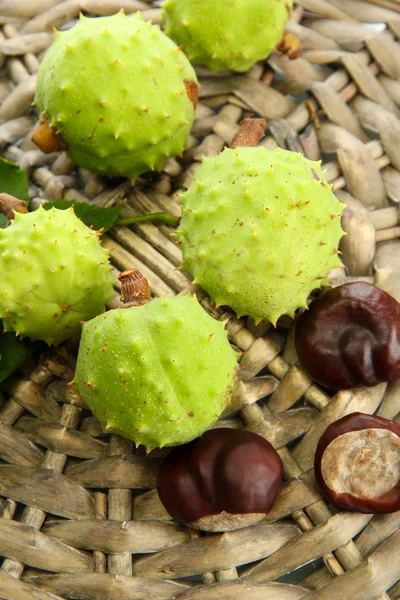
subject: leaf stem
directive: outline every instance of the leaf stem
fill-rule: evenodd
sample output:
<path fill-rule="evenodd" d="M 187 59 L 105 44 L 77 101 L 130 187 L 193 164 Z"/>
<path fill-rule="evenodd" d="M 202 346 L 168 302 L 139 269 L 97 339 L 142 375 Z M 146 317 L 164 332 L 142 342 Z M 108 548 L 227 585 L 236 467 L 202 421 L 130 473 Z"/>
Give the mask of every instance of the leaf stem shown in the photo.
<path fill-rule="evenodd" d="M 117 220 L 113 226 L 122 225 L 127 225 L 145 222 L 159 222 L 172 227 L 176 227 L 180 222 L 180 218 L 167 213 L 158 212 L 156 213 L 150 213 L 145 215 L 141 215 L 133 217 L 129 217 Z"/>

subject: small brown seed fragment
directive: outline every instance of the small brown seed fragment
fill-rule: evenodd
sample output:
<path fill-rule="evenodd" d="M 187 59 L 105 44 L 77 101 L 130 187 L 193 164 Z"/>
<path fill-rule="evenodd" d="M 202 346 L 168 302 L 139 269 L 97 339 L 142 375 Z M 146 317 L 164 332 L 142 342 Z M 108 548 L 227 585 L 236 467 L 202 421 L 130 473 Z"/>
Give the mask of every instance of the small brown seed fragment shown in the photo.
<path fill-rule="evenodd" d="M 276 49 L 288 56 L 289 60 L 293 60 L 302 56 L 303 55 L 303 51 L 300 46 L 300 41 L 297 37 L 292 34 L 285 32 Z"/>
<path fill-rule="evenodd" d="M 56 129 L 53 125 L 50 128 L 48 120 L 40 123 L 38 127 L 32 132 L 31 137 L 32 141 L 37 145 L 40 150 L 46 154 L 58 151 L 63 151 L 68 149 L 68 145 L 59 133 L 57 133 Z"/>
<path fill-rule="evenodd" d="M 134 268 L 123 272 L 117 277 L 121 283 L 121 308 L 128 308 L 132 306 L 140 306 L 149 302 L 151 298 L 149 286 L 147 279 L 142 275 L 138 269 Z"/>
<path fill-rule="evenodd" d="M 191 80 L 184 80 L 184 83 L 187 94 L 189 99 L 192 103 L 193 104 L 193 108 L 196 109 L 199 99 L 199 91 L 198 93 L 199 88 L 198 84 L 195 81 Z"/>

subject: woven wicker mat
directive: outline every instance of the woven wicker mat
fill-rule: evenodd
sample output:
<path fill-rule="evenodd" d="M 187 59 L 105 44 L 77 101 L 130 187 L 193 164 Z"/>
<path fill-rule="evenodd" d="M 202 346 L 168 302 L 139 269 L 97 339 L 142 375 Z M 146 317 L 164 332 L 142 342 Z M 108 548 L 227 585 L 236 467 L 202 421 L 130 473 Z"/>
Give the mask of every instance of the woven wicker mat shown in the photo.
<path fill-rule="evenodd" d="M 278 331 L 213 309 L 204 291 L 194 288 L 199 299 L 211 315 L 226 319 L 231 341 L 243 351 L 240 390 L 235 399 L 237 412 L 227 418 L 225 426 L 250 429 L 266 437 L 277 449 L 284 463 L 285 484 L 278 502 L 266 519 L 256 526 L 224 534 L 203 535 L 172 522 L 161 505 L 154 487 L 161 452 L 146 456 L 120 437 L 103 435 L 98 424 L 67 384 L 73 376 L 74 355 L 51 350 L 29 362 L 3 387 L 0 410 L 0 556 L 0 598 L 12 600 L 73 598 L 82 600 L 165 599 L 293 600 L 394 600 L 400 598 L 400 513 L 378 516 L 339 511 L 322 499 L 314 484 L 312 465 L 317 440 L 329 423 L 355 410 L 400 419 L 400 382 L 327 395 L 296 364 L 290 320 L 281 319 Z M 260 143 L 271 150 L 278 145 L 322 161 L 335 192 L 347 205 L 342 224 L 348 235 L 341 244 L 347 269 L 330 272 L 331 286 L 359 278 L 374 283 L 400 299 L 400 231 L 397 204 L 400 200 L 400 4 L 398 0 L 299 0 L 287 30 L 300 39 L 304 56 L 292 61 L 277 53 L 242 76 L 199 71 L 202 88 L 189 148 L 181 159 L 169 159 L 161 175 L 141 177 L 133 188 L 127 181 L 113 181 L 74 167 L 63 154 L 43 155 L 28 138 L 38 116 L 30 107 L 40 60 L 53 38 L 52 29 L 76 19 L 80 10 L 89 15 L 113 14 L 122 6 L 128 14 L 140 8 L 145 18 L 160 22 L 160 9 L 144 0 L 0 0 L 0 61 L 3 65 L 0 81 L 0 144 L 2 155 L 28 170 L 33 208 L 46 201 L 65 197 L 108 207 L 124 199 L 123 217 L 162 211 L 180 215 L 178 194 L 189 186 L 203 156 L 214 156 L 229 144 L 244 116 L 261 116 L 268 120 L 267 135 Z M 187 293 L 191 282 L 176 268 L 180 263 L 180 250 L 171 239 L 171 228 L 145 223 L 109 230 L 103 244 L 113 248 L 112 260 L 116 273 L 137 266 L 149 280 L 154 295 Z M 115 299 L 109 307 L 119 305 L 118 282 Z"/>

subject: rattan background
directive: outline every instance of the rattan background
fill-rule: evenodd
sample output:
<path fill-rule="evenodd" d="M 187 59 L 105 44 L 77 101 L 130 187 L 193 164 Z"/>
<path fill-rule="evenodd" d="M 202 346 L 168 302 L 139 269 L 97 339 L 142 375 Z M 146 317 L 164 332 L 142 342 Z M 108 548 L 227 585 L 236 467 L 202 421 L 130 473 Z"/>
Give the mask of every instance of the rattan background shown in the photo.
<path fill-rule="evenodd" d="M 176 269 L 182 256 L 167 226 L 146 223 L 112 229 L 104 237 L 104 245 L 113 248 L 112 261 L 116 273 L 137 266 L 148 279 L 154 295 L 171 295 L 194 290 L 205 309 L 219 319 L 226 319 L 231 342 L 242 351 L 240 385 L 234 400 L 237 412 L 226 416 L 225 426 L 250 429 L 266 437 L 277 449 L 284 463 L 285 485 L 275 508 L 261 524 L 226 534 L 209 534 L 188 530 L 170 520 L 153 489 L 161 452 L 154 452 L 148 457 L 117 436 L 104 436 L 96 421 L 67 384 L 73 377 L 74 354 L 69 349 L 51 350 L 31 361 L 3 387 L 0 402 L 0 551 L 0 599 L 162 600 L 296 600 L 400 600 L 400 513 L 378 516 L 339 511 L 321 498 L 312 475 L 313 455 L 319 437 L 329 423 L 356 410 L 400 421 L 400 383 L 340 392 L 331 397 L 314 383 L 296 363 L 290 319 L 281 319 L 277 330 L 213 309 L 206 294 Z M 400 3 L 396 0 L 300 0 L 287 29 L 301 40 L 304 56 L 292 61 L 277 52 L 242 76 L 198 70 L 202 88 L 189 148 L 180 159 L 170 159 L 161 174 L 141 177 L 134 187 L 127 181 L 106 179 L 74 167 L 64 154 L 43 155 L 29 139 L 38 117 L 31 105 L 39 62 L 53 38 L 52 30 L 76 19 L 80 11 L 93 16 L 141 10 L 144 17 L 160 23 L 160 9 L 143 0 L 0 0 L 0 99 L 0 154 L 28 170 L 33 208 L 52 198 L 76 199 L 107 207 L 124 200 L 123 217 L 162 211 L 180 215 L 179 193 L 189 186 L 203 156 L 214 156 L 229 144 L 244 116 L 262 116 L 269 122 L 266 136 L 260 143 L 270 149 L 279 146 L 304 153 L 311 159 L 321 160 L 336 194 L 347 204 L 342 225 L 348 234 L 341 246 L 347 271 L 337 269 L 329 275 L 332 286 L 361 277 L 400 298 L 400 233 L 398 204 L 400 197 Z M 119 305 L 118 281 L 110 308 Z M 365 24 L 385 23 L 388 27 L 371 27 Z"/>

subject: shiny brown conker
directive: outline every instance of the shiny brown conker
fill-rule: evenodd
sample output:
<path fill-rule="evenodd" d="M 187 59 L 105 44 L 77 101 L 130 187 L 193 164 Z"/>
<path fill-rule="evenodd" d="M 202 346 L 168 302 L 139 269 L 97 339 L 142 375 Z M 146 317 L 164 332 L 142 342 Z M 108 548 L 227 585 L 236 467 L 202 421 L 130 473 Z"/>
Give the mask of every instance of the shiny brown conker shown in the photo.
<path fill-rule="evenodd" d="M 361 413 L 353 413 L 338 420 L 330 425 L 320 439 L 316 450 L 314 466 L 315 478 L 324 495 L 339 507 L 366 513 L 391 513 L 400 510 L 400 425 L 385 418 Z"/>
<path fill-rule="evenodd" d="M 274 448 L 262 437 L 252 432 L 225 428 L 217 428 L 205 432 L 201 437 L 186 445 L 177 447 L 167 456 L 160 468 L 157 481 L 158 494 L 165 508 L 173 518 L 192 527 L 208 531 L 228 531 L 253 524 L 260 520 L 271 510 L 277 499 L 280 491 L 282 474 L 282 462 Z"/>
<path fill-rule="evenodd" d="M 364 282 L 356 282 L 342 285 L 330 290 L 322 297 L 313 301 L 310 306 L 298 319 L 295 329 L 295 345 L 301 364 L 316 381 L 329 388 L 336 389 L 344 389 L 362 386 L 374 386 L 382 382 L 390 381 L 400 378 L 400 304 L 391 296 L 382 290 Z"/>

